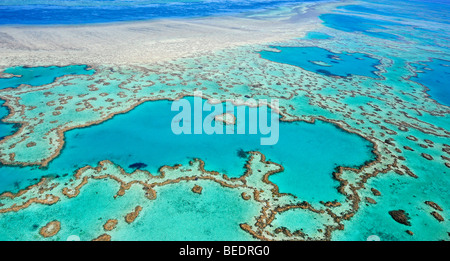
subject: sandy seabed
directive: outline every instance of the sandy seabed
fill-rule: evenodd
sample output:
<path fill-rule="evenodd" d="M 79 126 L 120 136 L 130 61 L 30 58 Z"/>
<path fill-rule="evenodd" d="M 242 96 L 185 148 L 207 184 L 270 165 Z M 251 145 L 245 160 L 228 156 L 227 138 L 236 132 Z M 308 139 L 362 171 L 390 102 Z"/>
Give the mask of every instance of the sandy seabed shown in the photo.
<path fill-rule="evenodd" d="M 200 18 L 160 20 L 90 25 L 50 26 L 0 26 L 0 67 L 23 66 L 61 65 L 76 64 L 103 65 L 140 65 L 205 54 L 227 48 L 253 44 L 262 44 L 272 42 L 281 41 L 304 36 L 306 32 L 322 26 L 318 15 L 336 6 L 338 3 L 306 3 L 295 7 L 266 11 L 256 14 L 237 16 L 227 16 Z"/>

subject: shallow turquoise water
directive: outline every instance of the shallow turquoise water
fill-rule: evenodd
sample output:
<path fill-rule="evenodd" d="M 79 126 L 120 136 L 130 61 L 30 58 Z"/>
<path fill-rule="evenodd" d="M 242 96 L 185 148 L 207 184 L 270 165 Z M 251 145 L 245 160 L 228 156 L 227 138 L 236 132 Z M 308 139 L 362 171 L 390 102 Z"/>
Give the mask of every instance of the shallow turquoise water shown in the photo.
<path fill-rule="evenodd" d="M 238 191 L 222 187 L 217 183 L 205 181 L 200 181 L 195 183 L 203 187 L 201 195 L 191 192 L 193 185 L 192 183 L 182 183 L 168 186 L 158 189 L 158 197 L 145 205 L 138 219 L 125 230 L 117 231 L 117 234 L 112 234 L 112 237 L 117 237 L 123 240 L 136 240 L 136 238 L 143 240 L 248 240 L 254 240 L 252 236 L 239 228 L 239 224 L 251 221 L 253 217 L 258 215 L 260 210 L 257 205 L 250 201 L 243 200 Z"/>
<path fill-rule="evenodd" d="M 349 221 L 344 222 L 345 227 L 345 231 L 336 231 L 332 238 L 334 240 L 351 240 L 364 241 L 371 235 L 376 235 L 380 237 L 381 241 L 418 240 L 422 241 L 427 240 L 433 241 L 438 240 L 448 240 L 448 225 L 442 224 L 436 221 L 430 213 L 433 209 L 423 203 L 426 200 L 431 200 L 435 202 L 445 209 L 449 202 L 449 192 L 450 184 L 447 178 L 448 173 L 436 171 L 436 163 L 432 162 L 418 162 L 417 165 L 424 169 L 421 173 L 417 183 L 411 183 L 410 179 L 406 176 L 394 176 L 397 178 L 392 178 L 393 172 L 385 176 L 380 176 L 375 179 L 370 179 L 366 187 L 376 187 L 381 193 L 381 197 L 374 197 L 377 202 L 376 207 L 369 204 L 361 204 L 361 210 Z M 392 219 L 388 212 L 397 209 L 403 209 L 408 213 L 412 226 L 405 226 Z M 413 238 L 405 232 L 406 228 L 414 232 Z M 408 155 L 411 160 L 414 156 Z"/>
<path fill-rule="evenodd" d="M 443 60 L 439 59 L 434 59 L 429 62 L 422 62 L 419 64 L 411 64 L 419 71 L 417 77 L 412 77 L 411 80 L 418 82 L 429 88 L 428 92 L 432 98 L 440 103 L 445 105 L 450 106 L 450 88 L 449 84 L 450 80 L 450 61 Z"/>
<path fill-rule="evenodd" d="M 259 213 L 259 208 L 251 201 L 244 201 L 238 191 L 222 187 L 216 183 L 207 181 L 200 181 L 195 183 L 203 187 L 202 195 L 191 192 L 192 183 L 179 183 L 158 189 L 158 196 L 154 201 L 143 198 L 141 187 L 133 187 L 122 197 L 112 198 L 119 188 L 116 182 L 107 182 L 103 180 L 92 180 L 83 189 L 83 193 L 73 199 L 49 206 L 33 205 L 21 211 L 2 214 L 0 221 L 0 240 L 46 240 L 39 235 L 39 229 L 51 220 L 58 220 L 62 223 L 60 232 L 49 240 L 65 241 L 70 235 L 76 235 L 82 240 L 90 240 L 104 233 L 102 226 L 109 219 L 118 219 L 118 227 L 109 233 L 114 240 L 252 240 L 251 235 L 240 229 L 238 224 L 248 222 Z M 138 205 L 143 208 L 137 219 L 131 224 L 125 223 L 123 217 Z M 21 233 L 11 233 L 11 231 L 21 231 Z"/>
<path fill-rule="evenodd" d="M 349 77 L 352 75 L 357 75 L 378 78 L 380 78 L 373 72 L 378 70 L 375 66 L 379 64 L 379 60 L 371 57 L 363 53 L 352 53 L 348 52 L 338 53 L 334 53 L 318 47 L 286 47 L 276 46 L 275 49 L 280 50 L 280 52 L 265 51 L 260 52 L 262 58 L 272 61 L 280 63 L 288 64 L 300 67 L 306 70 L 329 76 L 334 76 Z"/>
<path fill-rule="evenodd" d="M 328 35 L 324 33 L 311 31 L 312 32 L 308 32 L 304 38 L 304 39 L 311 40 L 321 40 L 330 39 L 334 37 Z"/>
<path fill-rule="evenodd" d="M 70 66 L 28 67 L 14 67 L 6 69 L 2 72 L 20 76 L 22 77 L 0 78 L 0 89 L 19 87 L 21 84 L 25 84 L 33 86 L 39 86 L 49 84 L 54 82 L 56 78 L 71 75 L 91 75 L 96 71 L 92 70 L 87 70 L 87 65 L 68 65 Z M 51 174 L 56 174 L 56 172 L 37 170 L 37 167 L 28 167 L 24 168 L 14 167 L 8 167 L 0 165 L 0 191 L 10 190 L 15 191 L 37 181 L 42 176 Z M 15 125 L 3 122 L 1 119 L 4 119 L 9 113 L 8 109 L 3 105 L 4 101 L 0 99 L 0 139 L 1 140 L 5 137 L 14 133 L 17 129 Z M 71 174 L 73 170 L 64 169 Z"/>
<path fill-rule="evenodd" d="M 59 67 L 60 66 L 38 67 L 16 67 L 8 68 L 3 72 L 15 75 L 17 76 L 6 78 L 0 78 L 0 89 L 10 88 L 14 88 L 20 86 L 21 84 L 25 84 L 33 86 L 39 86 L 49 84 L 54 82 L 56 78 L 69 75 L 91 75 L 96 71 L 87 69 L 89 68 L 85 65 L 70 65 Z M 22 77 L 17 77 L 20 75 Z"/>

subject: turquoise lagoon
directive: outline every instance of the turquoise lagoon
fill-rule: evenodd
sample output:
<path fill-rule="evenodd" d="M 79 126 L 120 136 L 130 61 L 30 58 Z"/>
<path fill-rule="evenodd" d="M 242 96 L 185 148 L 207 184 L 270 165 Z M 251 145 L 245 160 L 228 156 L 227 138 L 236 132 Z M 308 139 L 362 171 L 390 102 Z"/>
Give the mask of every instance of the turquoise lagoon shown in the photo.
<path fill-rule="evenodd" d="M 91 75 L 96 71 L 92 70 L 88 70 L 88 66 L 84 65 L 71 65 L 67 66 L 31 67 L 18 67 L 8 68 L 3 71 L 5 73 L 15 75 L 12 77 L 4 78 L 0 78 L 0 89 L 10 88 L 14 88 L 20 86 L 21 84 L 25 84 L 33 86 L 39 86 L 49 84 L 54 82 L 56 78 L 64 76 L 73 75 Z"/>
<path fill-rule="evenodd" d="M 6 123 L 0 121 L 0 141 L 5 137 L 13 134 L 16 130 L 14 124 Z M 5 105 L 4 107 L 4 101 L 0 100 L 0 119 L 2 119 L 6 117 L 9 113 L 9 111 Z"/>
<path fill-rule="evenodd" d="M 351 75 L 357 75 L 376 78 L 380 77 L 374 73 L 377 69 L 375 66 L 379 65 L 379 60 L 371 57 L 369 55 L 362 53 L 352 53 L 348 52 L 338 53 L 334 53 L 325 49 L 317 47 L 293 47 L 271 46 L 279 51 L 264 51 L 260 52 L 262 58 L 272 61 L 297 66 L 306 70 L 329 76 L 351 77 Z"/>
<path fill-rule="evenodd" d="M 338 182 L 331 177 L 337 166 L 357 167 L 373 159 L 372 144 L 359 136 L 345 132 L 330 123 L 318 121 L 314 124 L 303 122 L 280 122 L 279 142 L 275 145 L 269 146 L 260 145 L 260 138 L 268 135 L 256 134 L 187 134 L 175 135 L 171 128 L 172 118 L 179 112 L 171 111 L 171 101 L 155 101 L 145 103 L 125 114 L 118 115 L 101 124 L 79 129 L 70 130 L 65 133 L 65 145 L 60 155 L 50 163 L 47 169 L 43 170 L 31 167 L 22 168 L 1 166 L 0 177 L 7 181 L 2 183 L 2 190 L 8 189 L 8 179 L 11 187 L 21 174 L 30 179 L 45 175 L 54 175 L 71 174 L 77 169 L 86 165 L 96 166 L 99 161 L 107 159 L 119 165 L 129 172 L 133 171 L 132 164 L 146 164 L 144 168 L 155 174 L 162 165 L 187 164 L 192 158 L 199 158 L 205 161 L 207 170 L 219 171 L 231 177 L 238 177 L 244 174 L 247 157 L 238 151 L 259 151 L 266 155 L 267 159 L 282 164 L 285 168 L 284 172 L 271 176 L 270 180 L 279 186 L 281 192 L 290 193 L 302 199 L 317 202 L 321 200 L 330 201 L 343 197 L 337 191 Z M 257 108 L 246 108 L 246 125 L 248 129 L 248 112 Z M 208 117 L 205 112 L 202 119 Z M 353 151 L 350 155 L 344 151 Z M 192 101 L 192 97 L 187 99 Z M 268 114 L 272 113 L 269 109 Z"/>

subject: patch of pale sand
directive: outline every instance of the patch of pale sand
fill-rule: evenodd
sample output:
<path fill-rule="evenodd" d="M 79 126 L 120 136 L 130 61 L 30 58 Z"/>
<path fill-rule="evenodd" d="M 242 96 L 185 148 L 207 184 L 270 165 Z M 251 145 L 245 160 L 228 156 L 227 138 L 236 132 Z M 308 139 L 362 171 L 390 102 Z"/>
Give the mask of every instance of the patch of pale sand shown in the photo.
<path fill-rule="evenodd" d="M 100 65 L 142 65 L 213 52 L 221 49 L 253 44 L 260 44 L 291 39 L 304 36 L 306 32 L 321 26 L 319 14 L 336 6 L 337 3 L 303 4 L 273 16 L 273 11 L 266 15 L 241 17 L 218 17 L 187 19 L 177 19 L 122 23 L 89 25 L 65 26 L 0 26 L 0 66 L 5 67 L 26 65 L 30 66 L 79 64 Z"/>
<path fill-rule="evenodd" d="M 231 113 L 224 113 L 215 116 L 215 121 L 223 123 L 227 125 L 234 125 L 236 122 L 236 117 Z"/>

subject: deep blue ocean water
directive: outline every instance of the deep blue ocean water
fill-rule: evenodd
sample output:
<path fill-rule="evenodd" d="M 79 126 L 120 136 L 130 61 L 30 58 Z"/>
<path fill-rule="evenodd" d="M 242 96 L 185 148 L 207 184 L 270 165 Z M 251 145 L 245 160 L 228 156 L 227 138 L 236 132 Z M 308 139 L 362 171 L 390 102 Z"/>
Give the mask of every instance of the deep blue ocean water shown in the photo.
<path fill-rule="evenodd" d="M 381 31 L 372 31 L 375 30 L 382 30 L 387 28 L 384 26 L 395 25 L 401 25 L 393 22 L 372 19 L 361 17 L 349 15 L 339 14 L 324 14 L 319 17 L 324 21 L 324 25 L 335 29 L 347 32 L 360 32 L 366 35 L 379 38 L 390 40 L 398 40 L 401 38 L 399 36 Z"/>
<path fill-rule="evenodd" d="M 280 50 L 280 52 L 265 51 L 260 52 L 262 58 L 272 61 L 280 63 L 288 64 L 300 67 L 306 70 L 329 76 L 333 76 L 348 77 L 352 75 L 357 75 L 378 78 L 380 77 L 373 72 L 377 70 L 376 65 L 379 65 L 379 60 L 362 53 L 351 53 L 347 52 L 339 53 L 334 53 L 322 48 L 316 47 L 285 47 L 275 46 L 276 49 Z"/>
<path fill-rule="evenodd" d="M 88 6 L 85 1 L 71 1 L 69 6 L 66 1 L 58 0 L 52 2 L 44 1 L 28 1 L 28 3 L 42 3 L 40 4 L 27 4 L 27 1 L 8 1 L 12 4 L 0 6 L 0 24 L 69 24 L 83 24 L 132 21 L 165 18 L 199 17 L 215 15 L 233 14 L 261 9 L 268 8 L 283 4 L 306 2 L 315 0 L 274 0 L 232 1 L 228 0 L 220 1 L 197 1 L 193 2 L 173 1 L 169 1 L 165 3 L 142 4 L 142 1 L 126 1 L 122 0 L 108 1 L 98 1 Z"/>
<path fill-rule="evenodd" d="M 374 4 L 369 7 L 357 5 L 350 5 L 342 8 L 342 9 L 370 14 L 376 14 L 398 19 L 405 18 L 415 19 L 428 21 L 432 21 L 449 24 L 450 22 L 450 1 L 446 0 L 396 0 L 394 5 L 392 0 L 364 0 L 361 2 L 365 3 Z"/>
<path fill-rule="evenodd" d="M 423 62 L 420 64 L 412 64 L 416 69 L 420 71 L 416 77 L 412 77 L 411 80 L 418 82 L 429 88 L 428 93 L 432 98 L 440 103 L 445 105 L 450 106 L 450 84 L 449 86 L 450 78 L 450 61 L 442 60 L 438 59 L 434 59 L 429 62 Z"/>

